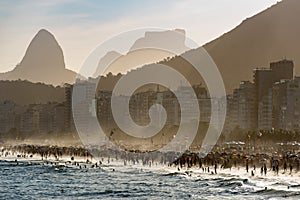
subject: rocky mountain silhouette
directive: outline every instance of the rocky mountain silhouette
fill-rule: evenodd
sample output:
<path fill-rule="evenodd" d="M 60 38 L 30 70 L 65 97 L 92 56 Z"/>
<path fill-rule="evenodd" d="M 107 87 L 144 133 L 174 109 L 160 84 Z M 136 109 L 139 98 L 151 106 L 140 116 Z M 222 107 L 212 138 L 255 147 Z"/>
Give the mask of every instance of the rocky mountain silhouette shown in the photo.
<path fill-rule="evenodd" d="M 18 80 L 18 79 L 31 81 L 32 82 L 41 82 L 49 84 L 57 85 L 61 85 L 63 83 L 73 83 L 76 77 L 76 73 L 70 70 L 66 69 L 64 59 L 62 48 L 61 48 L 53 35 L 45 29 L 41 29 L 34 37 L 29 45 L 23 58 L 21 62 L 11 71 L 4 73 L 0 73 L 0 79 L 5 80 Z"/>
<path fill-rule="evenodd" d="M 109 67 L 104 75 L 111 71 L 125 74 L 132 69 L 135 69 L 144 65 L 154 63 L 162 60 L 167 57 L 171 57 L 177 54 L 180 54 L 190 49 L 185 45 L 185 31 L 181 29 L 174 29 L 176 30 L 158 31 L 149 31 L 145 32 L 144 36 L 136 40 L 132 45 L 127 53 L 123 55 L 116 51 L 110 51 L 100 59 L 97 70 L 94 74 L 94 78 L 102 74 L 100 69 L 106 68 L 106 66 L 110 66 Z"/>
<path fill-rule="evenodd" d="M 294 61 L 295 67 L 295 74 L 299 76 L 300 70 L 300 42 L 299 38 L 300 34 L 300 26 L 297 25 L 300 18 L 300 0 L 284 0 L 257 14 L 245 20 L 234 29 L 214 40 L 208 43 L 203 46 L 215 62 L 223 78 L 227 93 L 232 93 L 233 89 L 238 87 L 240 82 L 244 80 L 253 80 L 253 70 L 258 67 L 268 67 L 271 62 L 278 61 L 286 58 Z M 197 60 L 197 54 L 200 54 L 201 48 L 189 50 L 181 55 L 163 60 L 160 63 L 170 66 L 177 70 L 182 74 L 193 84 L 203 83 L 203 79 L 197 72 L 183 57 L 190 57 Z M 125 60 L 123 58 L 114 62 L 113 66 L 122 66 L 120 61 Z M 137 46 L 143 42 L 149 42 L 145 39 L 141 39 L 136 42 Z M 149 67 L 148 64 L 137 70 L 142 70 L 143 67 Z M 131 55 L 127 55 L 128 60 Z M 135 73 L 134 71 L 128 73 Z"/>
<path fill-rule="evenodd" d="M 269 63 L 286 58 L 294 61 L 296 76 L 300 73 L 299 65 L 300 61 L 300 27 L 297 25 L 300 18 L 300 0 L 283 0 L 258 14 L 245 20 L 239 25 L 231 31 L 208 43 L 203 46 L 210 55 L 217 65 L 224 81 L 227 93 L 231 93 L 233 89 L 239 86 L 240 80 L 253 80 L 253 69 L 260 67 L 268 67 Z M 25 79 L 34 82 L 40 82 L 57 85 L 64 83 L 73 83 L 77 74 L 65 68 L 62 50 L 52 34 L 45 30 L 40 30 L 30 44 L 22 61 L 12 71 L 0 74 L 0 79 L 5 80 Z M 117 52 L 110 52 L 100 60 L 99 65 L 106 65 L 110 63 L 113 69 L 118 69 L 121 73 L 130 68 L 140 68 L 144 65 L 162 60 L 160 63 L 165 64 L 174 68 L 187 77 L 191 84 L 198 84 L 203 81 L 191 65 L 180 56 L 171 57 L 168 52 L 161 51 L 161 55 L 152 60 L 144 55 L 154 58 L 147 50 L 140 51 L 138 47 L 142 46 L 149 43 L 149 38 L 157 38 L 157 33 L 146 33 L 144 38 L 138 39 L 133 45 L 130 51 L 126 55 L 122 55 Z M 200 49 L 194 49 L 184 53 L 185 56 L 196 58 Z M 115 82 L 120 78 L 120 74 L 117 77 L 111 76 Z M 110 85 L 109 77 L 105 82 Z M 94 75 L 97 76 L 99 71 L 96 71 Z M 103 89 L 112 89 L 109 86 Z M 168 32 L 162 34 L 168 35 Z M 114 59 L 113 63 L 109 62 Z M 183 40 L 179 40 L 181 44 Z"/>

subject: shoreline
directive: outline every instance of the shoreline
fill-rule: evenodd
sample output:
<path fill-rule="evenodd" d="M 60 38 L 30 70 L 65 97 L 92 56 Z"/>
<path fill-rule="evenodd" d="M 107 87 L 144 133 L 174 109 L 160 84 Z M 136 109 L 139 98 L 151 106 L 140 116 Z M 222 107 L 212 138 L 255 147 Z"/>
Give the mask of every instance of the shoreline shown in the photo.
<path fill-rule="evenodd" d="M 217 169 L 217 174 L 205 171 L 197 166 L 193 166 L 189 168 L 186 166 L 182 168 L 178 171 L 178 167 L 163 164 L 163 165 L 157 162 L 150 165 L 143 165 L 141 159 L 137 164 L 130 161 L 125 164 L 124 160 L 120 159 L 116 160 L 111 158 L 93 159 L 87 161 L 87 157 L 76 157 L 72 160 L 70 156 L 62 156 L 57 160 L 55 157 L 51 156 L 44 159 L 37 155 L 32 156 L 28 155 L 24 157 L 18 157 L 16 153 L 9 156 L 4 157 L 1 153 L 0 162 L 9 162 L 9 166 L 16 167 L 14 166 L 39 165 L 45 167 L 49 167 L 58 172 L 70 169 L 79 170 L 86 174 L 91 170 L 96 170 L 95 173 L 99 170 L 103 171 L 106 173 L 132 173 L 132 169 L 141 173 L 148 172 L 159 174 L 163 176 L 178 176 L 197 181 L 198 180 L 209 180 L 213 179 L 217 181 L 219 179 L 225 182 L 225 184 L 230 184 L 233 182 L 240 182 L 239 187 L 255 187 L 257 191 L 278 190 L 296 192 L 300 192 L 300 172 L 293 171 L 292 174 L 287 173 L 283 174 L 283 169 L 277 174 L 268 167 L 267 175 L 261 175 L 258 169 L 254 170 L 254 175 L 250 174 L 253 169 L 252 166 L 247 174 L 245 166 L 240 166 L 222 169 L 219 165 Z M 213 166 L 209 165 L 205 166 L 205 168 L 209 167 L 213 170 Z M 5 164 L 1 166 L 6 166 Z"/>
<path fill-rule="evenodd" d="M 209 180 L 213 179 L 217 180 L 219 179 L 228 183 L 229 184 L 233 181 L 240 181 L 242 187 L 247 187 L 247 185 L 253 185 L 260 190 L 265 190 L 274 189 L 274 184 L 277 184 L 276 188 L 281 190 L 297 192 L 300 192 L 300 172 L 294 172 L 291 174 L 283 174 L 282 170 L 278 175 L 269 168 L 267 175 L 261 175 L 257 170 L 254 176 L 246 172 L 245 168 L 241 167 L 234 167 L 231 169 L 218 169 L 217 174 L 214 174 L 201 171 L 203 170 L 196 167 L 187 168 L 185 167 L 178 171 L 177 167 L 172 167 L 164 165 L 143 166 L 141 163 L 137 164 L 133 164 L 131 163 L 125 166 L 122 161 L 118 161 L 112 160 L 109 164 L 106 162 L 96 166 L 95 164 L 95 160 L 90 161 L 90 163 L 86 163 L 84 158 L 74 159 L 74 161 L 64 158 L 58 161 L 53 159 L 41 160 L 36 157 L 22 158 L 13 156 L 9 157 L 0 157 L 0 162 L 10 162 L 10 166 L 35 165 L 40 165 L 44 167 L 50 167 L 57 171 L 63 170 L 66 168 L 80 170 L 89 170 L 82 173 L 86 173 L 91 170 L 103 170 L 107 173 L 112 172 L 131 173 L 133 169 L 142 172 L 148 171 L 165 176 L 179 176 L 193 180 Z"/>
<path fill-rule="evenodd" d="M 13 162 L 27 162 L 35 164 L 53 164 L 53 166 L 59 165 L 69 167 L 73 166 L 86 165 L 86 168 L 103 167 L 128 167 L 137 168 L 152 169 L 165 170 L 166 172 L 190 175 L 190 173 L 201 175 L 206 175 L 213 176 L 221 174 L 240 175 L 242 174 L 249 177 L 258 177 L 265 178 L 269 175 L 279 177 L 283 176 L 290 177 L 300 177 L 300 171 L 295 170 L 290 174 L 288 170 L 284 173 L 283 169 L 280 170 L 278 174 L 268 167 L 267 175 L 261 175 L 259 167 L 255 169 L 252 167 L 249 168 L 248 173 L 246 171 L 246 167 L 242 165 L 238 165 L 235 167 L 227 168 L 223 168 L 219 165 L 217 168 L 217 174 L 214 173 L 214 165 L 204 165 L 201 169 L 197 166 L 188 167 L 186 166 L 179 168 L 176 164 L 175 166 L 168 164 L 161 164 L 157 161 L 150 165 L 143 165 L 141 159 L 135 163 L 131 161 L 125 161 L 125 163 L 123 159 L 116 159 L 108 157 L 105 157 L 97 159 L 89 157 L 77 156 L 64 155 L 58 158 L 53 156 L 48 156 L 44 158 L 39 155 L 33 154 L 25 154 L 20 152 L 12 151 L 2 151 L 0 154 L 0 161 Z M 254 176 L 251 175 L 251 171 L 254 171 Z M 4 156 L 3 153 L 8 153 L 8 155 Z M 208 171 L 208 167 L 210 170 Z"/>

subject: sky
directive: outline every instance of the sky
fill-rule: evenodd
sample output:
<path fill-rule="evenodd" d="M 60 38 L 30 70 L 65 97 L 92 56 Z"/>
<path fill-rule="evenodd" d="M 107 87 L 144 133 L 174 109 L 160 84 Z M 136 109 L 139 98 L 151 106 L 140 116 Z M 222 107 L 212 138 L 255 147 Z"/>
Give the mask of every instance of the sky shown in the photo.
<path fill-rule="evenodd" d="M 173 29 L 178 28 L 185 29 L 187 36 L 202 45 L 216 38 L 229 31 L 241 23 L 245 19 L 252 16 L 277 3 L 280 0 L 165 0 L 92 0 L 54 0 L 50 1 L 46 0 L 0 0 L 0 72 L 5 72 L 13 69 L 17 63 L 21 61 L 30 42 L 36 33 L 43 28 L 54 34 L 63 50 L 65 59 L 66 67 L 75 71 L 78 71 L 86 58 L 98 45 L 115 35 L 131 30 L 140 28 L 155 27 L 167 29 Z"/>

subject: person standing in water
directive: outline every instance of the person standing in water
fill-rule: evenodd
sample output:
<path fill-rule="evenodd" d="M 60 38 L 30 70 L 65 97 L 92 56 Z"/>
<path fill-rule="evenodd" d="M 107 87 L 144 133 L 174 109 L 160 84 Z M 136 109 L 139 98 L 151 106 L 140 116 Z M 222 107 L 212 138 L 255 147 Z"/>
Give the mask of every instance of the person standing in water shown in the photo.
<path fill-rule="evenodd" d="M 283 167 L 284 169 L 284 174 L 287 170 L 287 164 L 285 160 Z"/>
<path fill-rule="evenodd" d="M 267 168 L 265 163 L 264 165 L 264 173 L 266 176 L 267 172 Z"/>
<path fill-rule="evenodd" d="M 290 174 L 292 174 L 293 167 L 291 163 L 290 166 Z"/>
<path fill-rule="evenodd" d="M 246 170 L 248 174 L 249 168 L 249 164 L 247 159 L 246 162 Z"/>
<path fill-rule="evenodd" d="M 215 161 L 215 167 L 214 165 L 215 173 L 216 175 L 217 173 L 217 163 Z"/>

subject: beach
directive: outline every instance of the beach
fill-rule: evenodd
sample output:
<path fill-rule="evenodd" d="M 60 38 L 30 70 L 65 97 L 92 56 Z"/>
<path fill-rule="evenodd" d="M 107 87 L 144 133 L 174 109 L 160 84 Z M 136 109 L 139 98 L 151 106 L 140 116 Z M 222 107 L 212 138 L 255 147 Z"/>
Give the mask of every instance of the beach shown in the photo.
<path fill-rule="evenodd" d="M 155 162 L 152 166 L 142 164 L 142 162 L 137 163 L 129 162 L 125 165 L 121 160 L 110 159 L 110 161 L 105 159 L 101 166 L 94 167 L 96 159 L 87 164 L 85 158 L 72 160 L 66 157 L 57 161 L 53 159 L 42 160 L 36 156 L 24 158 L 10 156 L 5 157 L 1 157 L 0 164 L 1 179 L 0 188 L 2 192 L 0 198 L 21 199 L 35 198 L 42 199 L 117 199 L 143 199 L 146 195 L 148 199 L 259 199 L 283 199 L 288 197 L 290 199 L 299 199 L 300 189 L 299 173 L 285 174 L 280 173 L 277 175 L 269 169 L 266 176 L 261 176 L 258 172 L 253 176 L 242 167 L 238 168 L 218 169 L 218 174 L 213 174 L 206 172 L 194 166 L 190 168 L 183 167 L 180 171 L 174 166 L 161 165 Z M 75 162 L 80 163 L 81 168 L 73 163 Z"/>

